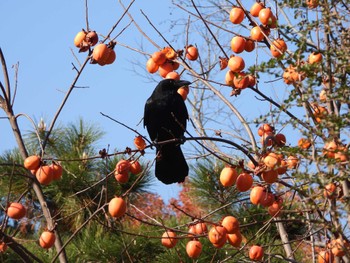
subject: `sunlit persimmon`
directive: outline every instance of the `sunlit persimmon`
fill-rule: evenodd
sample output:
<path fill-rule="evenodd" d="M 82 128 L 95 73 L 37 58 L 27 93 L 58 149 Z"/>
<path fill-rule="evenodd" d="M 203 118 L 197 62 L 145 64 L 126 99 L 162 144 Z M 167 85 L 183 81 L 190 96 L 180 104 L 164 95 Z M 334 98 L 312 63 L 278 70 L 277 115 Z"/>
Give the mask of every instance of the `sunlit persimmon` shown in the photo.
<path fill-rule="evenodd" d="M 167 248 L 173 248 L 177 243 L 178 239 L 176 239 L 176 233 L 173 231 L 169 230 L 163 233 L 161 241 L 162 245 L 166 247 Z"/>
<path fill-rule="evenodd" d="M 27 157 L 24 161 L 24 167 L 29 170 L 35 170 L 39 168 L 41 161 L 40 157 L 36 155 L 34 155 Z"/>
<path fill-rule="evenodd" d="M 273 21 L 272 17 L 273 15 L 272 10 L 271 12 L 271 8 L 267 7 L 266 8 L 262 8 L 259 13 L 258 16 L 258 17 L 260 21 L 263 25 L 271 25 Z"/>
<path fill-rule="evenodd" d="M 56 238 L 55 234 L 51 231 L 43 231 L 39 239 L 39 243 L 42 248 L 48 249 L 52 247 L 54 245 Z"/>
<path fill-rule="evenodd" d="M 240 247 L 242 242 L 243 238 L 240 232 L 241 231 L 237 231 L 231 234 L 227 234 L 227 240 L 229 243 L 230 244 L 234 247 Z"/>
<path fill-rule="evenodd" d="M 277 170 L 266 170 L 261 173 L 261 177 L 266 183 L 271 184 L 276 182 L 278 178 L 278 174 Z"/>
<path fill-rule="evenodd" d="M 184 87 L 180 87 L 177 91 L 177 93 L 179 93 L 183 99 L 184 100 L 186 100 L 189 93 L 189 87 L 187 86 L 182 86 Z"/>
<path fill-rule="evenodd" d="M 216 247 L 220 247 L 224 245 L 227 239 L 227 230 L 222 226 L 217 226 L 215 225 L 209 230 L 208 235 L 209 241 L 214 245 L 216 245 Z"/>
<path fill-rule="evenodd" d="M 52 175 L 53 180 L 57 180 L 61 179 L 63 171 L 63 169 L 61 165 L 59 164 L 61 163 L 56 162 L 52 162 L 51 166 L 52 170 L 53 176 Z"/>
<path fill-rule="evenodd" d="M 305 150 L 309 149 L 311 146 L 311 141 L 307 138 L 300 138 L 298 141 L 298 147 Z"/>
<path fill-rule="evenodd" d="M 239 230 L 239 226 L 240 226 L 239 222 L 237 218 L 233 216 L 225 216 L 222 221 L 221 224 L 226 230 L 228 234 L 230 234 L 234 233 Z"/>
<path fill-rule="evenodd" d="M 324 197 L 328 199 L 335 199 L 337 196 L 337 187 L 334 183 L 330 183 L 326 185 L 323 193 Z"/>
<path fill-rule="evenodd" d="M 166 47 L 162 49 L 162 53 L 164 53 L 166 58 L 166 59 L 171 60 L 173 60 L 177 58 L 177 52 L 172 48 L 168 46 L 169 47 Z"/>
<path fill-rule="evenodd" d="M 21 203 L 13 202 L 11 203 L 10 203 L 6 210 L 6 213 L 10 218 L 18 220 L 23 218 L 26 214 L 26 209 Z"/>
<path fill-rule="evenodd" d="M 245 16 L 243 9 L 239 7 L 233 7 L 230 12 L 229 17 L 230 21 L 234 24 L 240 24 L 243 20 Z"/>
<path fill-rule="evenodd" d="M 139 135 L 135 137 L 133 143 L 134 141 L 134 144 L 138 150 L 142 151 L 143 150 L 146 148 L 146 143 L 144 139 L 141 135 Z"/>
<path fill-rule="evenodd" d="M 147 71 L 152 74 L 158 71 L 159 67 L 160 66 L 156 64 L 152 58 L 150 58 L 147 60 L 146 67 Z"/>
<path fill-rule="evenodd" d="M 260 204 L 260 201 L 265 191 L 265 188 L 261 186 L 257 185 L 252 188 L 250 192 L 250 200 L 252 204 L 256 205 Z"/>
<path fill-rule="evenodd" d="M 200 255 L 202 251 L 202 244 L 197 240 L 190 240 L 186 245 L 186 251 L 187 255 L 191 258 L 198 258 Z"/>
<path fill-rule="evenodd" d="M 263 258 L 264 254 L 264 250 L 261 246 L 255 245 L 253 245 L 249 250 L 249 257 L 250 259 L 255 261 L 259 261 Z"/>
<path fill-rule="evenodd" d="M 283 55 L 287 49 L 287 45 L 283 39 L 280 38 L 273 41 L 270 47 L 270 49 L 272 56 L 277 58 Z"/>
<path fill-rule="evenodd" d="M 240 53 L 244 51 L 245 50 L 246 40 L 246 39 L 240 36 L 234 36 L 231 41 L 231 50 L 236 53 Z"/>
<path fill-rule="evenodd" d="M 107 44 L 102 43 L 97 45 L 96 45 L 92 53 L 92 63 L 97 63 L 101 66 L 108 65 L 106 64 L 111 64 L 115 61 L 116 57 L 115 51 L 114 51 L 112 46 L 108 46 Z"/>
<path fill-rule="evenodd" d="M 159 66 L 158 71 L 161 77 L 165 78 L 169 72 L 173 71 L 173 64 L 171 62 L 167 61 L 166 62 Z"/>
<path fill-rule="evenodd" d="M 123 198 L 119 197 L 115 197 L 111 199 L 108 205 L 108 210 L 109 214 L 113 217 L 118 218 L 122 217 L 125 213 L 127 208 L 126 203 Z"/>
<path fill-rule="evenodd" d="M 99 38 L 98 37 L 98 33 L 97 35 L 96 31 L 90 31 L 86 33 L 85 39 L 86 43 L 90 46 L 95 46 L 97 43 Z"/>
<path fill-rule="evenodd" d="M 199 55 L 197 47 L 193 46 L 194 45 L 189 45 L 188 47 L 187 45 L 186 52 L 186 58 L 188 58 L 188 59 L 193 61 L 197 59 Z"/>
<path fill-rule="evenodd" d="M 338 162 L 345 162 L 349 160 L 349 154 L 347 148 L 341 145 L 338 145 L 337 149 L 334 153 L 334 159 Z"/>
<path fill-rule="evenodd" d="M 269 152 L 263 159 L 264 164 L 268 167 L 270 168 L 274 168 L 279 165 L 280 165 L 281 161 L 281 160 L 278 154 L 277 154 L 273 152 Z"/>
<path fill-rule="evenodd" d="M 253 183 L 253 178 L 249 173 L 243 172 L 237 178 L 236 183 L 236 187 L 238 191 L 243 192 L 248 191 L 251 187 Z"/>
<path fill-rule="evenodd" d="M 225 166 L 222 170 L 220 174 L 220 178 L 219 179 L 221 183 L 224 187 L 229 187 L 235 184 L 236 180 L 238 176 L 238 174 L 235 168 L 230 166 Z"/>
<path fill-rule="evenodd" d="M 46 185 L 50 184 L 53 179 L 54 175 L 53 174 L 54 172 L 51 166 L 45 165 L 43 165 L 38 168 L 35 175 L 40 184 L 45 185 Z"/>
<path fill-rule="evenodd" d="M 79 48 L 82 48 L 83 47 L 86 35 L 86 31 L 82 30 L 83 31 L 78 32 L 75 37 L 74 40 L 74 45 Z M 88 46 L 86 44 L 85 49 L 81 50 L 83 51 L 81 52 L 89 50 L 88 49 Z"/>
<path fill-rule="evenodd" d="M 120 173 L 129 172 L 130 168 L 130 161 L 123 159 L 122 159 L 117 162 L 116 167 L 115 169 L 117 173 Z"/>
<path fill-rule="evenodd" d="M 180 80 L 180 76 L 176 71 L 172 71 L 168 73 L 165 77 L 167 79 L 169 79 Z"/>
<path fill-rule="evenodd" d="M 258 17 L 259 16 L 259 12 L 265 7 L 263 3 L 261 2 L 256 2 L 251 6 L 250 11 L 251 15 L 255 17 Z"/>
<path fill-rule="evenodd" d="M 152 54 L 151 58 L 153 59 L 154 63 L 158 65 L 159 66 L 165 63 L 166 61 L 166 57 L 165 53 L 164 53 L 161 51 L 156 51 Z"/>
<path fill-rule="evenodd" d="M 331 250 L 323 250 L 319 252 L 317 259 L 317 263 L 333 263 L 334 259 L 334 255 Z"/>
<path fill-rule="evenodd" d="M 298 166 L 299 162 L 299 158 L 295 156 L 291 156 L 293 155 L 289 156 L 288 157 L 286 160 L 287 165 L 289 169 L 294 169 Z"/>
<path fill-rule="evenodd" d="M 239 73 L 235 73 L 234 76 L 233 83 L 235 88 L 240 89 L 244 89 L 248 87 L 249 83 L 249 77 L 246 73 L 242 72 L 237 72 Z"/>
<path fill-rule="evenodd" d="M 137 160 L 133 160 L 135 161 L 131 161 L 130 164 L 130 170 L 129 170 L 132 174 L 136 175 L 140 173 L 142 171 L 142 167 L 139 161 Z"/>
<path fill-rule="evenodd" d="M 115 171 L 114 174 L 116 181 L 122 184 L 127 183 L 129 180 L 129 173 L 127 172 L 123 172 L 117 173 L 119 172 Z"/>
<path fill-rule="evenodd" d="M 260 26 L 255 26 L 251 29 L 250 34 L 250 36 L 252 40 L 258 41 L 262 41 L 263 40 L 265 36 L 264 36 L 262 27 Z"/>
<path fill-rule="evenodd" d="M 243 58 L 239 56 L 231 56 L 228 62 L 228 66 L 231 71 L 237 73 L 237 72 L 241 72 L 245 67 L 245 62 Z"/>
<path fill-rule="evenodd" d="M 311 64 L 319 63 L 322 62 L 323 57 L 321 53 L 312 52 L 309 56 L 308 58 L 308 62 Z"/>

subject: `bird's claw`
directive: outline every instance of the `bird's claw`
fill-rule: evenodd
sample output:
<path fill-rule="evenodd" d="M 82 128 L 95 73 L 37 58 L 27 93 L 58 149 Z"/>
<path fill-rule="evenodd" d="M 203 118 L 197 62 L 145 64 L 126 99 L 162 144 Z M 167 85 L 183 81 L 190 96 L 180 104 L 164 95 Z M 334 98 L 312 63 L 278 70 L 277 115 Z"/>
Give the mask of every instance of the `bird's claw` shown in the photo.
<path fill-rule="evenodd" d="M 182 136 L 177 139 L 179 139 L 179 143 L 182 144 L 184 144 L 186 141 L 187 140 L 185 136 Z"/>

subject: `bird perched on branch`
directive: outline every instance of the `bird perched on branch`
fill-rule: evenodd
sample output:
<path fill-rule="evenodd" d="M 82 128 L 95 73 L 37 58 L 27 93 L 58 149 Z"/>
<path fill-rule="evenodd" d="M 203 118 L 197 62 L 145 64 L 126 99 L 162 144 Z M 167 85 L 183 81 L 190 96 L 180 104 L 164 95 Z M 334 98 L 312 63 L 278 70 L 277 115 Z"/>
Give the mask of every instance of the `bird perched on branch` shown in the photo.
<path fill-rule="evenodd" d="M 144 126 L 146 127 L 151 140 L 157 143 L 173 139 L 183 139 L 186 128 L 186 123 L 188 119 L 188 112 L 183 99 L 177 91 L 180 87 L 187 86 L 191 83 L 190 82 L 181 80 L 164 79 L 157 85 L 152 94 L 148 99 L 145 105 L 144 116 Z M 166 184 L 178 183 L 183 182 L 188 174 L 189 169 L 181 148 L 179 141 L 162 144 L 155 145 L 157 146 L 156 153 L 155 175 L 160 181 Z"/>

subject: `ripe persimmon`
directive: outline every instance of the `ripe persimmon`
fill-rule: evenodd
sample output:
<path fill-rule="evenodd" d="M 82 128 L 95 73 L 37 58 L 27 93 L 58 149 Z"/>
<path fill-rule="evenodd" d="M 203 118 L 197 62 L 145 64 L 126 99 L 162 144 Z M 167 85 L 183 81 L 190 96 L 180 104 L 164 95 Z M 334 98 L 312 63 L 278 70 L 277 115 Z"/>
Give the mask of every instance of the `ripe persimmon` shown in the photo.
<path fill-rule="evenodd" d="M 234 233 L 239 230 L 239 226 L 240 226 L 239 222 L 237 218 L 233 216 L 225 216 L 222 221 L 221 224 L 226 230 L 228 234 L 230 234 Z"/>
<path fill-rule="evenodd" d="M 252 204 L 256 205 L 260 204 L 260 201 L 265 191 L 264 187 L 257 185 L 252 188 L 250 192 L 250 200 Z"/>
<path fill-rule="evenodd" d="M 272 16 L 273 18 L 273 12 L 272 14 L 271 8 L 267 7 L 266 8 L 262 8 L 259 13 L 258 15 L 260 22 L 264 25 L 271 25 L 273 21 Z"/>
<path fill-rule="evenodd" d="M 335 199 L 337 196 L 337 187 L 334 183 L 330 183 L 326 185 L 323 193 L 324 197 L 328 199 Z"/>
<path fill-rule="evenodd" d="M 141 135 L 139 135 L 135 137 L 133 143 L 134 141 L 134 144 L 138 150 L 142 151 L 143 150 L 146 148 L 146 143 L 144 139 Z"/>
<path fill-rule="evenodd" d="M 252 52 L 255 48 L 255 41 L 250 38 L 248 38 L 247 40 L 246 38 L 245 46 L 244 50 L 247 52 Z"/>
<path fill-rule="evenodd" d="M 176 245 L 178 240 L 176 238 L 176 233 L 173 231 L 169 230 L 163 233 L 161 241 L 162 245 L 166 247 L 167 248 L 172 248 Z"/>
<path fill-rule="evenodd" d="M 236 232 L 231 234 L 227 234 L 227 240 L 229 243 L 230 244 L 234 247 L 240 247 L 243 238 L 240 232 L 241 231 L 236 231 Z"/>
<path fill-rule="evenodd" d="M 194 45 L 189 45 L 188 47 L 187 45 L 186 52 L 186 58 L 187 58 L 192 61 L 196 60 L 197 59 L 199 55 L 197 47 L 193 46 Z"/>
<path fill-rule="evenodd" d="M 129 172 L 130 168 L 130 161 L 123 159 L 122 159 L 117 162 L 116 167 L 115 169 L 117 173 L 122 173 Z"/>
<path fill-rule="evenodd" d="M 24 167 L 29 170 L 35 170 L 39 168 L 41 160 L 39 156 L 35 155 L 34 155 L 27 157 L 24 161 Z"/>
<path fill-rule="evenodd" d="M 130 162 L 130 172 L 135 175 L 139 174 L 142 170 L 142 167 L 138 160 L 133 160 L 135 161 Z"/>
<path fill-rule="evenodd" d="M 265 7 L 263 3 L 261 2 L 256 2 L 251 6 L 250 10 L 250 14 L 255 17 L 258 17 L 259 16 L 259 12 Z"/>
<path fill-rule="evenodd" d="M 158 71 L 159 67 L 160 66 L 156 64 L 152 58 L 150 58 L 147 60 L 146 67 L 147 71 L 152 74 Z"/>
<path fill-rule="evenodd" d="M 95 46 L 97 44 L 98 40 L 98 33 L 97 35 L 96 31 L 90 31 L 86 33 L 85 39 L 86 43 L 90 46 Z"/>
<path fill-rule="evenodd" d="M 173 68 L 173 64 L 171 62 L 167 61 L 166 62 L 159 66 L 158 71 L 161 77 L 165 78 L 169 72 L 173 71 L 174 70 Z"/>
<path fill-rule="evenodd" d="M 280 38 L 273 41 L 270 47 L 270 49 L 272 56 L 277 58 L 283 55 L 287 49 L 287 45 L 283 39 Z"/>
<path fill-rule="evenodd" d="M 231 41 L 231 50 L 236 53 L 240 53 L 244 51 L 245 50 L 246 40 L 246 39 L 240 36 L 234 36 Z"/>
<path fill-rule="evenodd" d="M 235 184 L 236 180 L 238 176 L 238 174 L 235 168 L 230 166 L 225 166 L 222 170 L 220 174 L 220 180 L 221 184 L 225 187 L 229 187 Z"/>
<path fill-rule="evenodd" d="M 202 251 L 202 244 L 197 240 L 190 240 L 186 245 L 186 251 L 187 255 L 191 258 L 198 258 L 200 255 Z"/>
<path fill-rule="evenodd" d="M 157 51 L 153 53 L 151 57 L 153 59 L 154 63 L 158 65 L 159 66 L 165 63 L 166 61 L 166 57 L 165 53 L 164 53 L 161 51 Z"/>
<path fill-rule="evenodd" d="M 53 179 L 54 175 L 54 171 L 51 166 L 45 165 L 43 165 L 38 168 L 35 175 L 40 184 L 45 185 L 46 185 L 50 184 Z"/>
<path fill-rule="evenodd" d="M 231 71 L 237 73 L 242 71 L 245 67 L 245 62 L 243 58 L 239 56 L 231 56 L 228 62 L 228 66 Z"/>
<path fill-rule="evenodd" d="M 119 218 L 123 216 L 125 214 L 126 210 L 126 203 L 123 198 L 119 197 L 115 197 L 111 199 L 108 205 L 108 209 L 109 213 L 112 217 Z"/>
<path fill-rule="evenodd" d="M 277 199 L 279 200 L 275 200 L 268 208 L 268 212 L 270 216 L 274 216 L 278 217 L 280 215 L 283 203 L 282 204 L 282 199 Z"/>
<path fill-rule="evenodd" d="M 52 162 L 51 166 L 52 170 L 53 176 L 52 175 L 53 180 L 57 180 L 61 179 L 63 171 L 63 170 L 62 166 L 58 163 L 56 162 Z"/>
<path fill-rule="evenodd" d="M 97 63 L 101 66 L 108 65 L 106 64 L 111 64 L 115 61 L 116 57 L 116 54 L 114 50 L 113 49 L 113 44 L 110 46 L 106 44 L 102 43 L 97 45 L 96 45 L 92 53 L 92 64 Z"/>
<path fill-rule="evenodd" d="M 249 258 L 252 260 L 259 261 L 263 258 L 264 254 L 264 251 L 262 247 L 257 245 L 253 245 L 249 250 Z"/>
<path fill-rule="evenodd" d="M 39 243 L 41 247 L 47 249 L 51 248 L 54 244 L 56 239 L 56 237 L 54 233 L 50 231 L 43 231 L 39 239 Z"/>
<path fill-rule="evenodd" d="M 124 172 L 118 173 L 116 170 L 115 173 L 114 173 L 116 181 L 122 184 L 125 183 L 127 183 L 129 180 L 129 174 L 128 172 Z"/>
<path fill-rule="evenodd" d="M 21 203 L 13 202 L 11 203 L 10 203 L 6 210 L 6 213 L 10 218 L 18 220 L 23 218 L 26 214 L 26 209 Z"/>
<path fill-rule="evenodd" d="M 320 263 L 326 263 L 333 262 L 334 260 L 334 255 L 331 250 L 324 250 L 320 251 L 317 258 L 317 262 Z"/>
<path fill-rule="evenodd" d="M 249 75 L 243 72 L 238 72 L 234 74 L 233 84 L 235 88 L 240 89 L 244 89 L 248 87 L 249 83 Z"/>
<path fill-rule="evenodd" d="M 308 62 L 311 64 L 319 63 L 322 62 L 323 58 L 322 54 L 318 52 L 319 53 L 315 52 L 313 52 L 309 55 L 308 60 Z"/>
<path fill-rule="evenodd" d="M 243 20 L 245 16 L 243 9 L 239 7 L 233 7 L 230 12 L 229 17 L 230 21 L 234 24 L 240 24 Z"/>
<path fill-rule="evenodd" d="M 261 177 L 266 183 L 271 184 L 276 182 L 278 178 L 278 174 L 277 170 L 271 169 L 272 170 L 267 170 L 262 172 L 261 175 Z"/>
<path fill-rule="evenodd" d="M 279 155 L 273 152 L 269 152 L 263 159 L 264 164 L 268 167 L 273 169 L 274 168 L 277 166 L 279 166 L 281 162 Z"/>
<path fill-rule="evenodd" d="M 253 178 L 249 173 L 243 172 L 237 178 L 236 183 L 236 187 L 238 191 L 243 192 L 248 191 L 251 187 L 253 183 Z"/>
<path fill-rule="evenodd" d="M 215 225 L 209 230 L 208 235 L 209 240 L 214 246 L 218 247 L 222 247 L 225 243 L 227 239 L 227 231 L 223 226 L 219 226 Z"/>
<path fill-rule="evenodd" d="M 298 147 L 305 150 L 309 149 L 311 146 L 311 141 L 309 139 L 305 138 L 300 138 L 298 141 Z"/>
<path fill-rule="evenodd" d="M 87 35 L 86 31 L 82 30 L 83 31 L 78 32 L 75 37 L 74 40 L 74 44 L 76 47 L 81 48 L 83 45 L 84 40 L 85 42 L 86 33 Z"/>
<path fill-rule="evenodd" d="M 257 41 L 261 41 L 263 40 L 265 36 L 264 36 L 262 27 L 260 26 L 255 26 L 251 29 L 250 33 L 251 39 Z M 264 32 L 265 34 L 265 31 Z"/>
<path fill-rule="evenodd" d="M 177 91 L 177 93 L 179 93 L 183 99 L 184 100 L 186 100 L 189 93 L 189 87 L 187 86 L 182 86 L 184 87 L 180 87 Z"/>
<path fill-rule="evenodd" d="M 164 77 L 167 79 L 181 80 L 180 79 L 180 75 L 175 71 L 171 71 Z"/>

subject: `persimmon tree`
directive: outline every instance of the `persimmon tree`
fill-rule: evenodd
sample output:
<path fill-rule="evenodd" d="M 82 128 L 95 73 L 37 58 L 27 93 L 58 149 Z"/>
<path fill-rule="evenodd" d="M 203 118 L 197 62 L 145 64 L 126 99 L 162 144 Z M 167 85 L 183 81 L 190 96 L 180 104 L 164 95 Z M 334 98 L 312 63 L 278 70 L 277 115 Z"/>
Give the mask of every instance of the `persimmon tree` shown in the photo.
<path fill-rule="evenodd" d="M 42 122 L 27 138 L 23 137 L 12 102 L 16 92 L 11 85 L 4 53 L 0 52 L 3 74 L 0 104 L 13 130 L 18 146 L 18 150 L 3 154 L 0 164 L 4 194 L 2 206 L 4 213 L 0 235 L 3 246 L 9 246 L 17 257 L 25 261 L 44 261 L 46 252 L 52 261 L 58 259 L 63 262 L 81 257 L 85 260 L 96 259 L 93 236 L 106 253 L 97 260 L 134 262 L 143 260 L 188 262 L 197 261 L 242 262 L 255 261 L 280 262 L 349 262 L 350 246 L 348 227 L 350 220 L 349 193 L 349 53 L 350 49 L 349 12 L 349 1 L 239 1 L 173 1 L 174 7 L 183 11 L 183 16 L 173 21 L 171 33 L 162 33 L 152 22 L 152 18 L 143 13 L 144 21 L 138 22 L 130 8 L 134 1 L 127 6 L 120 4 L 124 12 L 109 32 L 96 32 L 88 26 L 76 35 L 74 43 L 84 60 L 80 65 L 64 99 L 49 127 Z M 135 65 L 143 64 L 144 77 L 157 82 L 164 78 L 192 80 L 192 85 L 179 90 L 190 111 L 190 123 L 185 140 L 177 138 L 166 142 L 150 142 L 147 135 L 125 124 L 121 125 L 135 133 L 135 140 L 128 148 L 116 151 L 95 149 L 90 145 L 103 134 L 81 122 L 77 125 L 60 128 L 56 123 L 62 109 L 66 105 L 78 79 L 83 77 L 84 69 L 89 66 L 97 67 L 117 63 L 114 48 L 119 45 L 133 50 L 140 56 Z M 191 166 L 190 173 L 177 200 L 172 200 L 167 206 L 157 194 L 146 192 L 152 170 L 152 160 L 147 160 L 145 153 L 163 143 L 183 143 Z M 147 41 L 154 45 L 153 51 L 118 43 L 118 34 L 115 30 L 122 19 L 128 20 Z M 157 31 L 161 40 L 156 41 L 148 37 L 147 31 Z M 55 165 L 63 170 L 56 178 L 52 169 Z M 45 229 L 55 240 L 45 237 L 38 238 Z M 49 250 L 38 254 L 38 244 Z M 122 124 L 112 117 L 107 115 L 114 124 Z M 23 242 L 34 236 L 37 242 Z M 14 206 L 20 211 L 19 215 L 13 213 Z M 33 225 L 30 233 L 23 231 Z M 111 243 L 119 249 L 113 251 Z M 39 224 L 40 232 L 34 229 Z"/>

